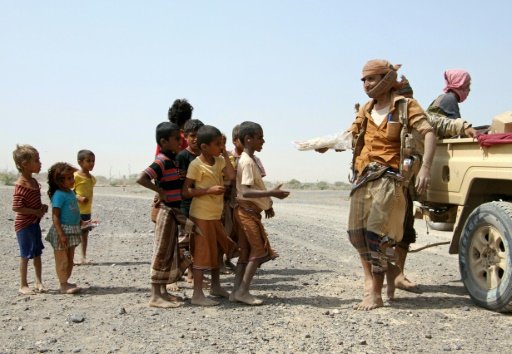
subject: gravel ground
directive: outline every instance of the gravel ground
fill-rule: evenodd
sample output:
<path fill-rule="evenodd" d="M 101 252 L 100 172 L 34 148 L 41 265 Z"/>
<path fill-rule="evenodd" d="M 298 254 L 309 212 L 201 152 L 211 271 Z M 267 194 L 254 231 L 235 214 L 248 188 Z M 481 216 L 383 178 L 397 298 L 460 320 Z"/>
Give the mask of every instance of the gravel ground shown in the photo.
<path fill-rule="evenodd" d="M 18 247 L 14 236 L 11 206 L 12 187 L 0 187 L 1 202 L 0 211 L 0 263 L 3 285 L 0 289 L 0 353 L 66 352 L 135 353 L 181 352 L 200 353 L 336 353 L 443 352 L 454 351 L 470 353 L 507 353 L 512 345 L 510 337 L 511 317 L 483 310 L 473 304 L 460 281 L 457 256 L 448 255 L 447 246 L 431 248 L 410 256 L 407 265 L 407 276 L 421 284 L 422 295 L 397 290 L 397 300 L 371 312 L 354 311 L 352 307 L 362 295 L 362 273 L 357 255 L 345 236 L 348 202 L 346 192 L 338 191 L 293 192 L 289 198 L 275 203 L 276 217 L 265 222 L 271 241 L 282 257 L 264 265 L 254 279 L 253 293 L 265 300 L 265 306 L 249 307 L 224 301 L 216 308 L 198 308 L 188 304 L 178 309 L 155 309 L 147 306 L 149 295 L 149 263 L 152 251 L 153 227 L 149 219 L 149 207 L 152 196 L 141 188 L 95 188 L 94 217 L 100 219 L 100 226 L 91 232 L 89 244 L 90 258 L 95 261 L 94 265 L 75 267 L 71 280 L 84 288 L 83 294 L 73 296 L 59 294 L 51 246 L 46 243 L 43 258 L 43 279 L 50 292 L 27 297 L 18 296 Z M 450 233 L 427 231 L 422 221 L 416 221 L 419 238 L 417 246 L 449 239 Z M 190 298 L 193 292 L 184 282 L 179 294 Z M 233 275 L 227 275 L 220 279 L 227 288 L 232 287 Z M 47 215 L 42 222 L 42 230 L 48 230 L 51 221 Z M 33 282 L 33 266 L 29 265 L 29 282 Z"/>

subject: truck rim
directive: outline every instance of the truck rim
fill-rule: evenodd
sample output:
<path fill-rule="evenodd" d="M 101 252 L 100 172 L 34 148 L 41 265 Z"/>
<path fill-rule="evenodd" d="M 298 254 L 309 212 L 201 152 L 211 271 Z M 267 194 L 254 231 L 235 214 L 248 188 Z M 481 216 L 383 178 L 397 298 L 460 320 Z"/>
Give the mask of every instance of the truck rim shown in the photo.
<path fill-rule="evenodd" d="M 490 225 L 486 225 L 478 228 L 474 233 L 470 247 L 470 256 L 471 272 L 473 277 L 479 286 L 483 289 L 491 290 L 499 286 L 507 268 L 505 243 L 501 234 L 496 228 Z"/>

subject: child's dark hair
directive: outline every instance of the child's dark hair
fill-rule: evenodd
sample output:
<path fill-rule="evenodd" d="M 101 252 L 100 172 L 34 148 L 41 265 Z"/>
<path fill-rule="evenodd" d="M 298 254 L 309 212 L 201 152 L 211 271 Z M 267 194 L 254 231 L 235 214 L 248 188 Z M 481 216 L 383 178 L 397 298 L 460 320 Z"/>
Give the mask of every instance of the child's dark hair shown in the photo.
<path fill-rule="evenodd" d="M 222 136 L 222 134 L 219 129 L 213 126 L 207 125 L 203 125 L 197 132 L 197 143 L 199 147 L 203 144 L 209 144 L 215 139 L 220 136 Z"/>
<path fill-rule="evenodd" d="M 191 119 L 193 107 L 186 99 L 176 99 L 168 111 L 168 117 L 169 121 L 176 124 L 180 127 L 182 127 L 186 121 Z"/>
<path fill-rule="evenodd" d="M 179 135 L 180 130 L 179 126 L 173 123 L 169 122 L 163 122 L 159 124 L 158 124 L 156 128 L 156 141 L 159 146 L 160 146 L 160 140 L 163 139 L 169 139 L 173 134 L 177 134 Z"/>
<path fill-rule="evenodd" d="M 16 167 L 19 172 L 23 172 L 23 164 L 30 161 L 35 158 L 38 153 L 38 152 L 35 148 L 30 145 L 16 145 L 16 149 L 13 152 L 13 157 Z"/>
<path fill-rule="evenodd" d="M 203 122 L 197 119 L 191 119 L 187 121 L 184 126 L 184 134 L 187 135 L 198 131 L 204 124 Z"/>
<path fill-rule="evenodd" d="M 239 138 L 239 136 L 240 124 L 239 124 L 235 125 L 235 126 L 232 131 L 232 141 L 234 141 Z"/>
<path fill-rule="evenodd" d="M 84 150 L 80 150 L 77 154 L 77 161 L 82 161 L 88 157 L 95 157 L 95 154 L 90 150 L 82 149 Z"/>
<path fill-rule="evenodd" d="M 238 138 L 240 141 L 242 145 L 244 145 L 244 141 L 246 137 L 254 137 L 258 132 L 262 131 L 262 127 L 257 123 L 249 121 L 245 121 L 240 124 L 239 132 L 238 134 Z"/>
<path fill-rule="evenodd" d="M 60 187 L 64 179 L 64 176 L 68 174 L 73 174 L 77 169 L 71 165 L 67 163 L 63 162 L 53 164 L 48 171 L 48 195 L 50 199 Z"/>

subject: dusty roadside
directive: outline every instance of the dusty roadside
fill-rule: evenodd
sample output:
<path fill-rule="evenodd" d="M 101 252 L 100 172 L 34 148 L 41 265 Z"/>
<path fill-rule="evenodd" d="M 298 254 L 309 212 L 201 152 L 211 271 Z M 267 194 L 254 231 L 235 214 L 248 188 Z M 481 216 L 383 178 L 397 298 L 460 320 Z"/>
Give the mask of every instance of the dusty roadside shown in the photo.
<path fill-rule="evenodd" d="M 138 189 L 98 188 L 93 212 L 102 223 L 90 236 L 90 255 L 96 265 L 76 267 L 72 278 L 85 288 L 83 294 L 76 296 L 58 295 L 51 247 L 47 243 L 43 258 L 43 276 L 48 287 L 53 290 L 48 294 L 25 297 L 18 296 L 18 251 L 13 229 L 10 207 L 12 188 L 0 186 L 0 266 L 3 286 L 0 290 L 0 353 L 65 352 L 135 353 L 180 352 L 215 353 L 273 353 L 322 352 L 377 353 L 400 352 L 477 352 L 508 353 L 512 344 L 509 332 L 512 321 L 510 316 L 493 313 L 476 307 L 471 301 L 459 279 L 457 257 L 447 254 L 447 246 L 429 249 L 411 256 L 408 262 L 408 275 L 421 284 L 422 295 L 397 291 L 397 300 L 369 313 L 352 310 L 352 305 L 359 300 L 362 290 L 358 258 L 346 238 L 347 197 L 342 191 L 294 192 L 288 200 L 275 202 L 276 218 L 265 222 L 270 238 L 282 257 L 259 270 L 253 292 L 265 300 L 266 305 L 252 308 L 222 301 L 221 306 L 205 309 L 187 305 L 179 309 L 161 310 L 147 307 L 149 264 L 152 248 L 152 225 L 148 217 L 151 194 Z M 428 237 L 423 223 L 416 222 L 419 235 L 418 245 L 445 240 L 446 234 L 431 231 Z M 229 288 L 233 281 L 233 275 L 226 275 L 223 283 Z M 189 297 L 192 291 L 186 287 L 179 293 Z M 50 220 L 46 217 L 42 224 L 47 231 Z M 29 279 L 33 279 L 31 266 Z"/>

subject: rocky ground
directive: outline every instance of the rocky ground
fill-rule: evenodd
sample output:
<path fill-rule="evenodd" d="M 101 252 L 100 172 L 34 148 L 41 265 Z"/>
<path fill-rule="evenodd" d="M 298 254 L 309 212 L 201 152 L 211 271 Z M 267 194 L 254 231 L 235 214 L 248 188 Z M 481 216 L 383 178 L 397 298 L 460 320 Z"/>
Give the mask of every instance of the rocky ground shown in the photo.
<path fill-rule="evenodd" d="M 409 277 L 421 284 L 422 295 L 397 290 L 397 300 L 371 312 L 356 311 L 351 308 L 360 299 L 362 292 L 361 272 L 358 257 L 346 238 L 347 202 L 346 192 L 332 191 L 303 192 L 294 191 L 288 199 L 275 204 L 276 218 L 265 222 L 271 241 L 282 257 L 259 270 L 254 282 L 254 294 L 266 300 L 264 306 L 250 307 L 222 300 L 220 307 L 200 308 L 187 304 L 182 308 L 162 310 L 148 307 L 149 289 L 149 265 L 152 249 L 153 227 L 148 215 L 151 195 L 140 188 L 96 188 L 94 216 L 100 220 L 100 226 L 91 232 L 89 248 L 94 265 L 75 267 L 72 279 L 85 289 L 77 296 L 59 294 L 51 246 L 47 242 L 43 257 L 43 278 L 51 292 L 27 297 L 18 295 L 18 248 L 13 229 L 13 214 L 10 210 L 12 187 L 0 187 L 0 265 L 2 286 L 0 290 L 0 353 L 64 352 L 137 353 L 179 352 L 194 353 L 335 353 L 446 352 L 450 351 L 504 353 L 509 351 L 512 344 L 510 337 L 511 317 L 483 310 L 473 304 L 460 281 L 457 256 L 448 255 L 447 246 L 431 248 L 410 256 L 407 264 Z M 430 231 L 428 236 L 423 222 L 416 221 L 419 238 L 417 246 L 449 239 L 449 233 Z M 192 290 L 181 282 L 180 294 L 190 298 Z M 233 275 L 226 275 L 222 279 L 227 289 L 233 285 Z M 48 230 L 51 220 L 46 216 L 42 223 L 43 230 Z M 33 282 L 33 268 L 30 264 L 29 279 Z"/>

